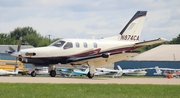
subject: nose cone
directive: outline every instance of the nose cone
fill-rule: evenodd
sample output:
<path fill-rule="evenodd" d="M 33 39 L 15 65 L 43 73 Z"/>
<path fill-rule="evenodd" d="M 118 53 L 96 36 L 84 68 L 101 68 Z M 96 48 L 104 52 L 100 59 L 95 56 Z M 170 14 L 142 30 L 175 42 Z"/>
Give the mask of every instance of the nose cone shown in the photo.
<path fill-rule="evenodd" d="M 11 55 L 11 56 L 18 57 L 22 54 L 19 52 L 13 52 Z"/>

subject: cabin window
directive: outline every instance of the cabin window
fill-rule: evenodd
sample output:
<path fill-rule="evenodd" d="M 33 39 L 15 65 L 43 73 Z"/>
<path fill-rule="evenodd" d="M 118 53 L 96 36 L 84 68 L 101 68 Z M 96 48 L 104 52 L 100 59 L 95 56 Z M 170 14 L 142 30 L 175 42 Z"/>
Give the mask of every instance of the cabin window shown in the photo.
<path fill-rule="evenodd" d="M 52 44 L 51 45 L 51 46 L 62 47 L 64 45 L 65 41 L 58 41 Z"/>
<path fill-rule="evenodd" d="M 94 48 L 97 48 L 97 43 L 94 42 L 93 44 Z"/>
<path fill-rule="evenodd" d="M 72 42 L 67 42 L 63 48 L 66 49 L 73 48 L 73 46 Z"/>
<path fill-rule="evenodd" d="M 86 48 L 88 47 L 86 42 L 83 43 L 85 49 Z"/>
<path fill-rule="evenodd" d="M 77 42 L 75 43 L 77 48 L 81 47 L 79 46 L 81 45 Z"/>

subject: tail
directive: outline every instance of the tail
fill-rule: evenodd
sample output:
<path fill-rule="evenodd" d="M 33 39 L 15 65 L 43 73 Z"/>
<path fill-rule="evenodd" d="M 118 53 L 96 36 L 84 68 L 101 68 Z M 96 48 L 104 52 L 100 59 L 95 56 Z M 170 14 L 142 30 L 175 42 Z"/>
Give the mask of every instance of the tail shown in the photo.
<path fill-rule="evenodd" d="M 118 65 L 117 67 L 119 71 L 123 71 L 122 68 Z"/>
<path fill-rule="evenodd" d="M 137 11 L 136 13 L 126 25 L 119 34 L 121 35 L 117 37 L 118 36 L 106 38 L 103 39 L 112 40 L 118 40 L 122 41 L 120 40 L 127 41 L 139 41 L 141 32 L 143 27 L 144 22 L 146 14 L 147 14 L 147 11 Z"/>
<path fill-rule="evenodd" d="M 161 75 L 162 73 L 162 72 L 158 66 L 155 66 L 156 73 L 153 74 L 156 75 Z"/>

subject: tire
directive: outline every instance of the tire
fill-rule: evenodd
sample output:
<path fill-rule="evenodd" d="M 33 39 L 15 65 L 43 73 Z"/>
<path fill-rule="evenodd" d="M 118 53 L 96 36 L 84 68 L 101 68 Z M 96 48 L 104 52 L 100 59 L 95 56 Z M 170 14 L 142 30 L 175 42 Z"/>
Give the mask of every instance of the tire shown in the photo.
<path fill-rule="evenodd" d="M 36 77 L 36 75 L 35 71 L 32 71 L 31 73 L 31 77 Z"/>
<path fill-rule="evenodd" d="M 50 76 L 53 77 L 57 76 L 56 75 L 56 71 L 55 70 L 51 70 L 50 72 Z"/>
<path fill-rule="evenodd" d="M 91 74 L 89 71 L 87 75 L 89 79 L 92 79 L 94 76 L 94 74 Z"/>

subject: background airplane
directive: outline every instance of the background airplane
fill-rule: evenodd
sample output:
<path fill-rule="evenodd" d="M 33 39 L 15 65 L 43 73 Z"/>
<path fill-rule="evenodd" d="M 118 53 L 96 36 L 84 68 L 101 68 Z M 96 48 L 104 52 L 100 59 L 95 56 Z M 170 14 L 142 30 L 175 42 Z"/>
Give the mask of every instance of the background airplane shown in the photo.
<path fill-rule="evenodd" d="M 69 68 L 61 68 L 56 71 L 59 71 L 61 75 L 62 76 L 64 77 L 65 76 L 71 76 L 69 77 L 78 76 L 87 75 L 89 71 L 89 68 L 87 67 L 85 68 L 75 68 L 77 69 Z M 105 76 L 111 77 L 115 78 L 113 77 L 118 77 L 122 76 L 123 73 L 121 68 L 118 66 L 118 70 L 109 69 L 105 68 L 96 68 L 95 71 L 94 75 L 97 76 Z"/>
<path fill-rule="evenodd" d="M 136 51 L 137 48 L 147 45 L 164 42 L 165 40 L 161 38 L 156 39 L 147 41 L 139 42 L 140 36 L 144 22 L 147 11 L 137 11 L 135 14 L 118 35 L 106 38 L 100 39 L 61 39 L 57 41 L 46 47 L 40 47 L 28 49 L 24 49 L 20 50 L 22 39 L 23 38 L 20 38 L 18 46 L 17 51 L 16 51 L 10 47 L 9 49 L 12 56 L 16 57 L 20 61 L 24 63 L 30 63 L 34 65 L 34 66 L 37 64 L 41 65 L 45 64 L 49 64 L 49 70 L 51 78 L 56 76 L 56 72 L 54 68 L 55 63 L 56 64 L 60 64 L 73 65 L 71 66 L 78 65 L 88 65 L 90 70 L 89 71 L 87 75 L 90 79 L 94 77 L 95 69 L 96 68 L 103 65 L 116 62 L 118 61 L 127 59 L 133 56 L 138 55 L 139 51 Z M 32 71 L 31 75 L 34 75 L 35 71 Z"/>
<path fill-rule="evenodd" d="M 95 71 L 95 76 L 106 76 L 114 78 L 114 77 L 118 77 L 122 76 L 123 72 L 122 68 L 119 66 L 117 66 L 118 70 L 109 69 L 105 68 L 96 68 Z"/>
<path fill-rule="evenodd" d="M 17 75 L 19 71 L 19 68 L 17 67 L 15 67 L 14 71 L 9 71 L 1 69 L 0 70 L 0 74 L 1 76 L 8 75 Z"/>
<path fill-rule="evenodd" d="M 169 76 L 168 75 L 168 74 L 172 74 L 173 77 L 179 77 L 180 75 L 180 69 L 166 68 L 160 68 L 157 66 L 155 66 L 156 73 L 153 74 L 156 75 L 161 75 L 165 77 Z"/>
<path fill-rule="evenodd" d="M 145 70 L 151 69 L 155 69 L 152 67 L 148 68 L 144 68 L 134 69 L 124 69 L 122 70 L 125 75 L 138 76 L 142 76 L 146 75 L 147 71 Z"/>
<path fill-rule="evenodd" d="M 42 67 L 37 67 L 35 70 L 36 71 L 32 74 L 31 75 L 32 71 L 34 71 L 34 69 L 30 69 L 28 70 L 28 74 L 32 76 L 33 77 L 35 77 L 37 75 L 48 75 L 49 74 L 48 67 L 44 67 L 40 68 Z"/>

